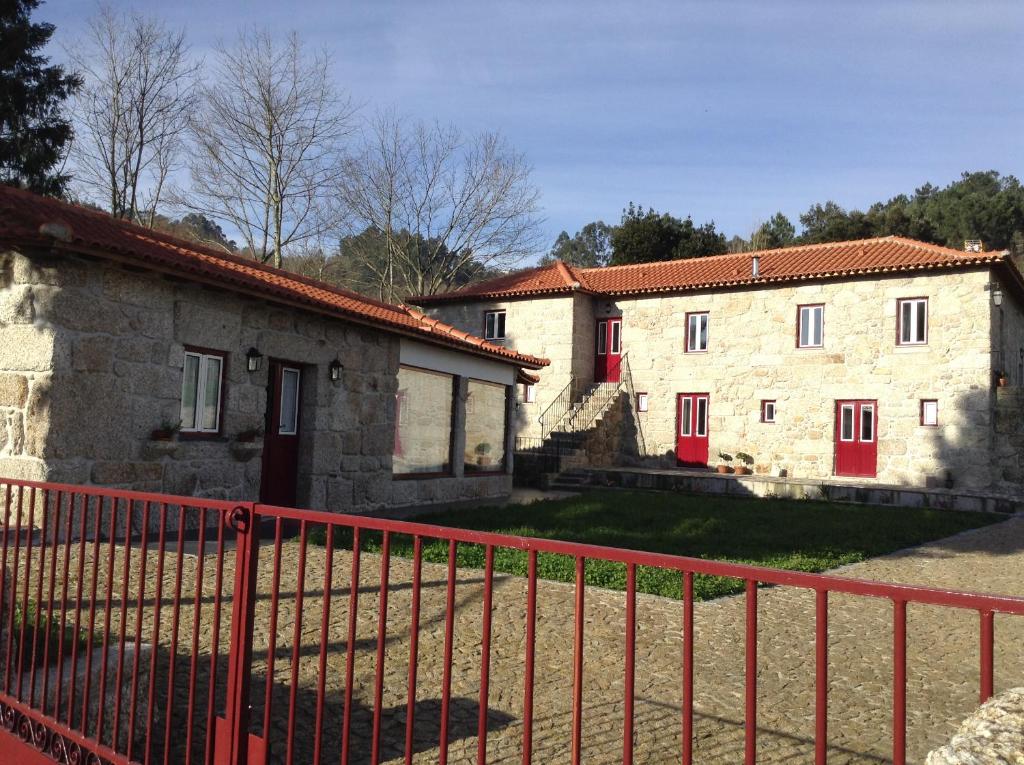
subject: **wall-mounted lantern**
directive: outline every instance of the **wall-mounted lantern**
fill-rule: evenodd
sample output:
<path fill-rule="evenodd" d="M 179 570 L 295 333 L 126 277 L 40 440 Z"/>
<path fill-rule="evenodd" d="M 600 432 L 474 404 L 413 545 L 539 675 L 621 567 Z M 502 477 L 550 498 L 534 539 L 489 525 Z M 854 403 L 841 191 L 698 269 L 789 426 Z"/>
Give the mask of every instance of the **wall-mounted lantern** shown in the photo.
<path fill-rule="evenodd" d="M 343 365 L 337 358 L 330 363 L 328 369 L 329 373 L 329 377 L 332 382 L 336 382 L 340 381 L 343 370 Z"/>
<path fill-rule="evenodd" d="M 255 347 L 250 347 L 246 353 L 246 359 L 247 371 L 251 373 L 257 372 L 260 369 L 263 356 Z"/>

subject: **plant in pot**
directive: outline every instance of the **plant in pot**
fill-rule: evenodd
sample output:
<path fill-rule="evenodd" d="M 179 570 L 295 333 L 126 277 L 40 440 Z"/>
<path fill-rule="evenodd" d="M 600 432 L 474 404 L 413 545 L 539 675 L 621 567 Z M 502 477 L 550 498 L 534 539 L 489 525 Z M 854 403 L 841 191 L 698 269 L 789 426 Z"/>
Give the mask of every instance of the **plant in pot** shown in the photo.
<path fill-rule="evenodd" d="M 1006 387 L 1008 383 L 1008 377 L 1006 372 L 997 370 L 995 374 L 997 379 L 998 387 Z"/>
<path fill-rule="evenodd" d="M 719 452 L 718 457 L 722 462 L 718 464 L 716 469 L 719 474 L 729 474 L 733 473 L 733 468 L 730 463 L 732 462 L 734 456 L 723 452 Z"/>
<path fill-rule="evenodd" d="M 181 427 L 180 421 L 165 420 L 161 422 L 160 426 L 152 431 L 150 435 L 151 440 L 156 441 L 172 441 Z"/>
<path fill-rule="evenodd" d="M 239 432 L 236 436 L 236 441 L 240 443 L 255 443 L 263 434 L 262 428 L 252 428 Z"/>
<path fill-rule="evenodd" d="M 489 455 L 492 446 L 487 442 L 476 444 L 475 451 L 477 455 L 477 464 L 481 466 L 487 466 L 491 464 L 491 459 Z"/>
<path fill-rule="evenodd" d="M 750 466 L 754 463 L 754 458 L 750 455 L 744 452 L 737 452 L 735 456 L 737 460 L 740 460 L 741 464 L 737 465 L 734 470 L 736 474 L 744 475 L 748 475 L 752 474 L 752 470 Z"/>

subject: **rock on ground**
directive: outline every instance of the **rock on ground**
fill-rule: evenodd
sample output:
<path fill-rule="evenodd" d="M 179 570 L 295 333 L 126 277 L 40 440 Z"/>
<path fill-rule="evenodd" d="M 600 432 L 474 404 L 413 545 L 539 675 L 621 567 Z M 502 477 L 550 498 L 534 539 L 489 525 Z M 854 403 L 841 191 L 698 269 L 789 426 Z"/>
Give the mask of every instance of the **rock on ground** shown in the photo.
<path fill-rule="evenodd" d="M 1009 690 L 990 699 L 963 723 L 948 745 L 932 751 L 928 756 L 926 765 L 1024 765 L 1024 687 Z"/>

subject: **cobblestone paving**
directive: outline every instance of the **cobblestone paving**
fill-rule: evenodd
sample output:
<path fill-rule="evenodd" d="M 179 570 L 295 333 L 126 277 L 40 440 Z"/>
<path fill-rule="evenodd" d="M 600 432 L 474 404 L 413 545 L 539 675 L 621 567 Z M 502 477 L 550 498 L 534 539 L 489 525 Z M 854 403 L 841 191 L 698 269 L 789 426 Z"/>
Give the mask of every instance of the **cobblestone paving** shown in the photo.
<path fill-rule="evenodd" d="M 325 550 L 308 547 L 301 624 L 295 626 L 299 544 L 283 544 L 268 737 L 271 762 L 285 761 L 290 739 L 296 762 L 312 762 L 318 697 L 325 699 L 321 751 L 324 761 L 338 762 L 345 675 L 351 554 L 335 552 L 327 631 L 323 630 Z M 834 595 L 830 602 L 829 763 L 873 763 L 890 761 L 891 605 L 885 601 Z M 787 587 L 759 591 L 758 762 L 807 763 L 813 756 L 814 595 Z M 928 750 L 944 742 L 976 705 L 978 692 L 978 619 L 974 613 L 910 606 L 908 613 L 908 746 L 911 762 L 921 762 Z M 197 557 L 182 555 L 183 605 L 177 648 L 170 648 L 177 555 L 167 557 L 164 568 L 156 698 L 166 699 L 167 661 L 174 654 L 177 668 L 171 714 L 159 700 L 151 746 L 161 755 L 165 731 L 170 730 L 171 761 L 183 761 L 189 695 L 198 709 L 191 727 L 193 757 L 204 748 L 211 667 L 218 671 L 218 699 L 224 682 L 230 603 L 222 601 L 219 659 L 213 663 L 215 555 L 207 553 L 198 622 L 193 617 Z M 731 597 L 695 606 L 695 761 L 703 763 L 734 763 L 743 760 L 743 597 Z M 840 575 L 1008 594 L 1024 594 L 1024 517 L 839 570 Z M 637 608 L 636 763 L 678 762 L 681 742 L 681 603 L 640 594 Z M 591 587 L 586 591 L 583 735 L 583 761 L 589 763 L 622 762 L 624 595 Z M 538 588 L 534 763 L 567 763 L 570 751 L 574 589 L 570 585 L 540 581 Z M 488 707 L 488 763 L 521 762 L 526 580 L 495 576 L 490 696 Z M 483 572 L 461 570 L 456 581 L 449 762 L 476 762 Z M 437 762 L 445 630 L 446 568 L 424 563 L 414 746 L 416 762 Z M 400 761 L 405 742 L 412 562 L 391 560 L 381 718 L 381 761 Z M 374 703 L 380 558 L 362 555 L 353 692 L 352 762 L 369 762 Z M 253 665 L 254 730 L 262 731 L 270 633 L 270 594 L 274 588 L 272 546 L 261 547 Z M 1024 618 L 996 617 L 996 690 L 1024 684 Z M 147 554 L 143 641 L 150 635 L 157 555 Z M 221 595 L 231 597 L 233 554 L 226 553 Z M 126 633 L 133 636 L 135 598 L 128 598 Z M 120 628 L 120 602 L 115 593 L 111 632 Z M 135 548 L 131 568 L 136 589 L 140 554 Z M 193 641 L 198 659 L 194 685 L 190 670 Z M 124 559 L 119 555 L 112 570 L 118 586 Z M 99 593 L 105 592 L 106 574 L 99 566 Z M 322 648 L 326 669 L 319 687 Z M 289 731 L 289 706 L 296 712 Z"/>

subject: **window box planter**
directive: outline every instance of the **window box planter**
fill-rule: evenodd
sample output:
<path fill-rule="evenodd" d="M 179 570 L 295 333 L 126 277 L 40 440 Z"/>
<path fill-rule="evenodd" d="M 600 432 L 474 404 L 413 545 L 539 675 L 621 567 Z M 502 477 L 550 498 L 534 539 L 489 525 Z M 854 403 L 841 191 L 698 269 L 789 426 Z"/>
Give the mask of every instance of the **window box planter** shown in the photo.
<path fill-rule="evenodd" d="M 143 454 L 148 459 L 157 459 L 176 455 L 180 447 L 180 443 L 175 440 L 159 440 L 155 439 L 146 442 L 143 447 Z"/>
<path fill-rule="evenodd" d="M 262 442 L 255 440 L 249 441 L 243 441 L 239 440 L 233 441 L 229 444 L 229 451 L 233 459 L 240 462 L 247 462 L 261 454 L 263 450 L 263 446 Z"/>

